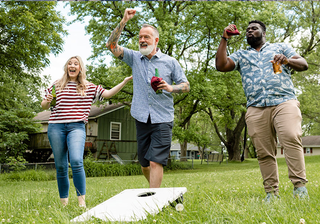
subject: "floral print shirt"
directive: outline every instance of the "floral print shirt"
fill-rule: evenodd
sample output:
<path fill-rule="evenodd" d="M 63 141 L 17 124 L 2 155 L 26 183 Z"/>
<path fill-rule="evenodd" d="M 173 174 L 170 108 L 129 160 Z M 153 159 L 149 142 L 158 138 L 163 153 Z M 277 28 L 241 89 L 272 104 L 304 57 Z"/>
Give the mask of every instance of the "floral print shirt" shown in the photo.
<path fill-rule="evenodd" d="M 273 71 L 272 61 L 275 54 L 284 54 L 288 59 L 296 55 L 297 55 L 293 48 L 284 43 L 273 43 L 275 44 L 265 43 L 262 48 L 258 51 L 252 47 L 248 47 L 247 50 L 240 50 L 230 55 L 229 57 L 235 64 L 235 70 L 239 71 L 241 75 L 243 88 L 247 99 L 247 107 L 252 106 L 257 107 L 274 106 L 289 100 L 296 99 L 294 87 L 291 78 L 290 68 L 286 65 L 282 65 L 282 73 L 276 75 Z"/>

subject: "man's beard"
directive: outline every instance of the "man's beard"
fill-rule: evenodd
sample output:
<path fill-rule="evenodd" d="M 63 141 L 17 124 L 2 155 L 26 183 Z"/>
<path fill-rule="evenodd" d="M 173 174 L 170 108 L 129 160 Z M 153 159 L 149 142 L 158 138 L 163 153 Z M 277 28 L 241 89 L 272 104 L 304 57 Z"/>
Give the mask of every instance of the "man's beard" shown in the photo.
<path fill-rule="evenodd" d="M 139 50 L 141 54 L 146 56 L 150 54 L 153 50 L 155 46 L 153 43 L 152 45 L 148 45 L 147 48 L 144 49 L 140 48 L 140 44 L 139 46 Z"/>
<path fill-rule="evenodd" d="M 255 46 L 259 44 L 260 43 L 262 39 L 262 35 L 257 37 L 251 36 L 252 37 L 247 37 L 247 43 L 251 46 Z"/>

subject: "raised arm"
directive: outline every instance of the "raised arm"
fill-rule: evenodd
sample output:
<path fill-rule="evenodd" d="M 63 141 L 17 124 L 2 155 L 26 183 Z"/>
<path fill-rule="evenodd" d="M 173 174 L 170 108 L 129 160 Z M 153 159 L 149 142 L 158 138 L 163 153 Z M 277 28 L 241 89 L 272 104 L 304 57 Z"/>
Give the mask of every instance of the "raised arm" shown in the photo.
<path fill-rule="evenodd" d="M 116 86 L 109 90 L 105 90 L 102 95 L 102 97 L 106 98 L 110 98 L 120 91 L 126 84 L 128 82 L 131 80 L 132 80 L 132 76 L 128 77 L 126 77 L 123 81 Z"/>
<path fill-rule="evenodd" d="M 227 56 L 227 40 L 231 38 L 232 37 L 227 34 L 226 30 L 234 30 L 234 26 L 231 24 L 225 28 L 216 54 L 216 68 L 218 71 L 225 72 L 232 71 L 235 67 L 235 65 L 233 61 L 228 57 Z"/>
<path fill-rule="evenodd" d="M 119 24 L 112 33 L 108 40 L 106 44 L 106 46 L 114 55 L 116 57 L 120 59 L 124 58 L 123 57 L 123 47 L 119 46 L 118 43 L 119 38 L 121 33 L 123 30 L 126 23 L 135 15 L 136 11 L 135 9 L 126 9 L 123 18 Z"/>

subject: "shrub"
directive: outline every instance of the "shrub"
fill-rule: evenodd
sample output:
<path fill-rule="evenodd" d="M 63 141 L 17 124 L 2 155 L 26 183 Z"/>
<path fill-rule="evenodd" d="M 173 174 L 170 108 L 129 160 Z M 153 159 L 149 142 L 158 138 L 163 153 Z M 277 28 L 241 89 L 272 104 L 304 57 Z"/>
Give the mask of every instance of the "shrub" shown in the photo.
<path fill-rule="evenodd" d="M 87 177 L 91 177 L 112 176 L 124 176 L 137 175 L 141 175 L 142 173 L 141 169 L 139 164 L 125 164 L 127 165 L 116 164 L 109 162 L 99 162 L 95 160 L 92 156 L 87 156 L 84 160 L 84 166 L 85 172 Z"/>
<path fill-rule="evenodd" d="M 85 172 L 87 177 L 91 177 L 112 176 L 126 176 L 137 175 L 141 175 L 142 173 L 140 166 L 141 165 L 135 164 L 128 164 L 124 165 L 118 164 L 103 163 L 94 161 L 86 161 L 84 162 L 84 166 Z"/>
<path fill-rule="evenodd" d="M 8 166 L 9 164 L 9 170 L 14 172 L 18 172 L 26 169 L 25 163 L 27 163 L 27 161 L 21 156 L 19 156 L 16 158 L 12 156 L 11 156 L 6 159 L 7 163 Z"/>
<path fill-rule="evenodd" d="M 97 161 L 91 156 L 87 156 L 84 160 L 84 166 L 85 172 L 87 177 L 93 177 L 116 176 L 123 176 L 142 175 L 141 167 L 138 163 L 122 165 L 117 163 L 107 162 L 101 162 Z M 55 170 L 48 171 L 44 171 L 41 167 L 37 170 L 32 170 L 20 171 L 23 169 L 24 165 L 22 160 L 15 161 L 15 158 L 10 158 L 12 164 L 13 162 L 12 168 L 15 172 L 0 175 L 0 179 L 4 180 L 25 181 L 41 181 L 56 180 L 56 174 Z M 191 164 L 184 162 L 178 162 L 172 159 L 171 162 L 168 166 L 164 166 L 164 170 L 172 170 L 187 169 L 191 169 Z M 69 170 L 69 177 L 72 178 L 72 172 L 70 167 Z"/>
<path fill-rule="evenodd" d="M 164 170 L 181 170 L 192 169 L 192 165 L 190 163 L 186 162 L 178 162 L 177 160 L 171 159 L 171 163 L 168 163 L 168 165 L 164 167 Z"/>
<path fill-rule="evenodd" d="M 18 172 L 14 172 L 3 174 L 1 174 L 1 178 L 2 180 L 19 181 L 44 181 L 55 180 L 56 178 L 56 176 L 55 171 L 51 171 L 35 170 L 25 170 L 27 171 Z"/>
<path fill-rule="evenodd" d="M 84 160 L 84 166 L 85 172 L 87 177 L 92 177 L 113 176 L 125 176 L 138 175 L 142 175 L 141 167 L 139 163 L 122 165 L 121 164 L 109 162 L 100 162 L 95 160 L 92 155 L 89 154 Z M 168 166 L 164 166 L 164 170 L 171 170 L 188 169 L 192 169 L 190 163 L 184 162 L 176 162 L 178 161 L 172 159 L 170 164 L 169 162 Z"/>

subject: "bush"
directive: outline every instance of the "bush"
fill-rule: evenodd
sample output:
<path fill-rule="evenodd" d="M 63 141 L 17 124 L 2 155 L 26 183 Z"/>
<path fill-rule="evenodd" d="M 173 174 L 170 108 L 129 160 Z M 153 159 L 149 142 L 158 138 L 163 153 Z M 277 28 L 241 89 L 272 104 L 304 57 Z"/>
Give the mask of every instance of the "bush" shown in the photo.
<path fill-rule="evenodd" d="M 171 163 L 168 163 L 168 165 L 164 167 L 165 172 L 167 170 L 181 170 L 192 169 L 192 165 L 190 163 L 186 162 L 178 162 L 177 160 L 171 159 Z"/>
<path fill-rule="evenodd" d="M 3 174 L 1 174 L 1 178 L 2 180 L 19 181 L 45 181 L 54 180 L 56 179 L 56 175 L 55 171 L 51 171 L 35 170 L 27 170 L 25 171 L 19 172 L 15 172 Z"/>
<path fill-rule="evenodd" d="M 8 166 L 9 164 L 9 170 L 14 172 L 18 172 L 26 169 L 25 163 L 27 163 L 27 161 L 21 156 L 19 156 L 16 158 L 12 156 L 11 156 L 6 159 L 7 163 Z"/>
<path fill-rule="evenodd" d="M 141 168 L 139 164 L 128 164 L 124 165 L 111 163 L 110 162 L 102 163 L 95 160 L 92 156 L 89 156 L 84 159 L 84 166 L 85 172 L 87 177 L 92 177 L 113 176 L 122 176 L 141 175 L 142 173 Z"/>
<path fill-rule="evenodd" d="M 142 175 L 141 167 L 139 163 L 122 165 L 117 163 L 105 162 L 99 162 L 94 159 L 90 154 L 84 160 L 84 166 L 86 177 L 93 177 L 116 176 L 123 176 Z M 16 162 L 11 159 L 13 162 L 12 168 L 15 172 L 0 175 L 0 179 L 4 180 L 19 181 L 41 181 L 56 180 L 56 174 L 55 170 L 48 171 L 44 171 L 41 167 L 37 170 L 32 170 L 20 171 L 23 167 L 22 161 L 16 161 Z M 171 163 L 164 167 L 164 170 L 172 170 L 187 169 L 191 169 L 191 164 L 184 162 L 178 162 L 175 160 L 171 160 Z M 69 170 L 69 177 L 72 178 L 72 172 L 70 167 Z"/>
<path fill-rule="evenodd" d="M 88 155 L 84 160 L 84 166 L 85 172 L 87 177 L 92 177 L 113 176 L 125 176 L 138 175 L 142 175 L 141 167 L 140 164 L 130 164 L 122 165 L 117 163 L 105 162 L 99 162 L 95 160 L 92 156 L 93 155 Z M 164 170 L 173 170 L 186 169 L 190 169 L 192 168 L 190 164 L 191 163 L 182 162 L 178 162 L 175 160 L 171 160 L 171 163 L 167 165 L 169 166 L 164 166 Z"/>

